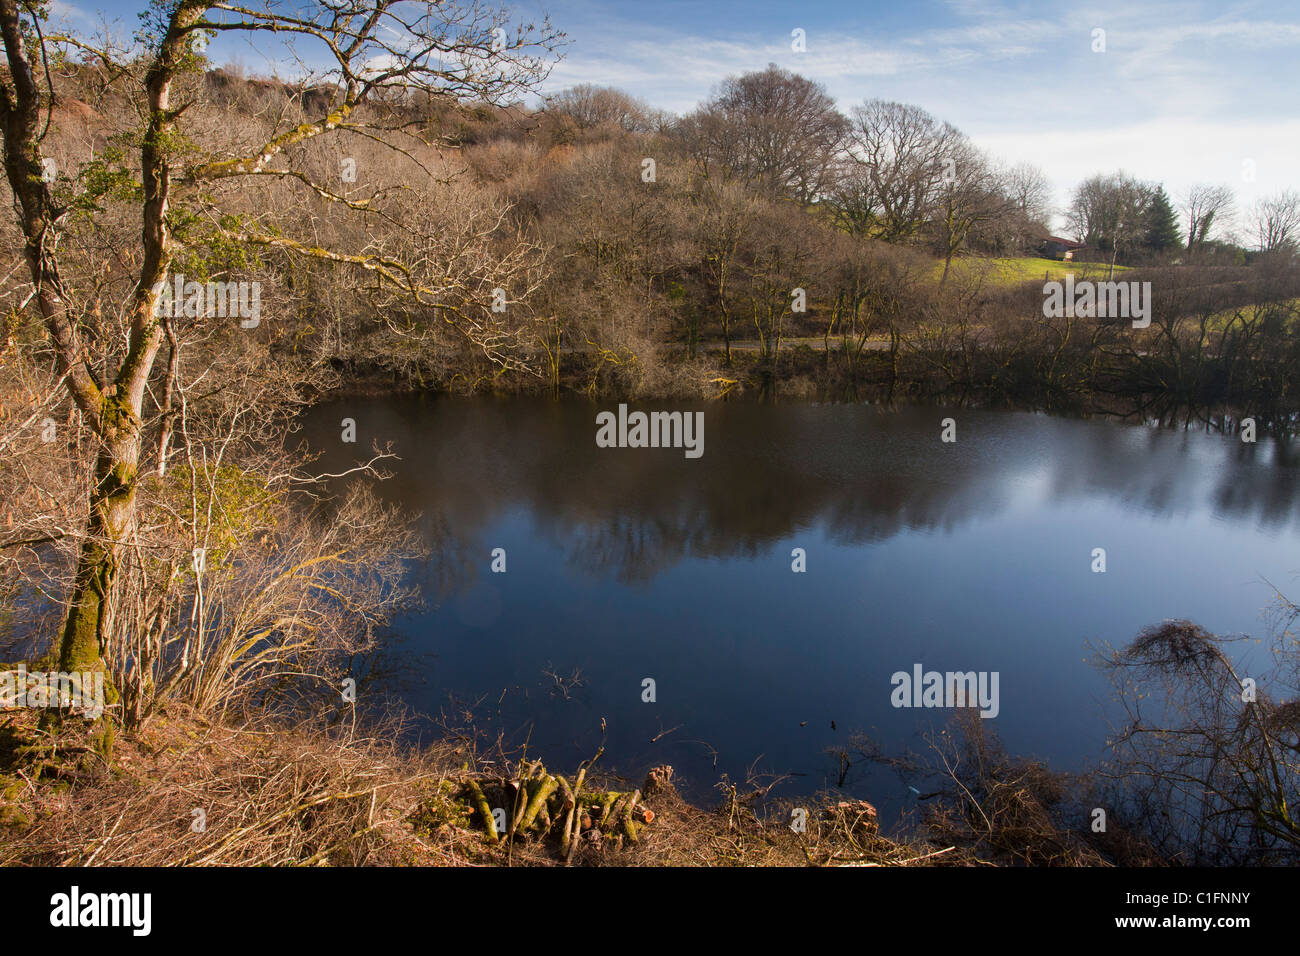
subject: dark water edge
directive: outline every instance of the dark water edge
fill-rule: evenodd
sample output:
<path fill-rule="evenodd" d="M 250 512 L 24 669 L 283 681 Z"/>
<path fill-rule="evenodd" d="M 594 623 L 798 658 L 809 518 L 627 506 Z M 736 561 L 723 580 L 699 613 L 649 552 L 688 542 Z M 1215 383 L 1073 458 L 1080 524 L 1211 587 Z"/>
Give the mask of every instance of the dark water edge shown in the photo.
<path fill-rule="evenodd" d="M 304 420 L 304 435 L 329 472 L 355 461 L 375 442 L 401 455 L 379 493 L 413 511 L 431 557 L 413 570 L 427 607 L 396 622 L 392 639 L 409 661 L 395 686 L 414 710 L 459 719 L 469 708 L 479 726 L 563 767 L 592 756 L 608 723 L 605 764 L 637 780 L 650 765 L 672 763 L 695 798 L 707 798 L 721 774 L 742 780 L 751 769 L 796 774 L 777 792 L 806 793 L 836 783 L 850 733 L 869 733 L 888 751 L 922 747 L 921 733 L 943 724 L 949 712 L 891 707 L 891 674 L 914 668 L 999 672 L 1002 707 L 990 724 L 1012 753 L 1039 756 L 1055 769 L 1079 770 L 1102 757 L 1111 711 L 1109 686 L 1088 659 L 1091 644 L 1125 644 L 1143 627 L 1171 617 L 1187 617 L 1216 632 L 1264 635 L 1271 582 L 1285 590 L 1297 569 L 1295 464 L 1288 444 L 1245 444 L 1231 436 L 989 410 L 802 403 L 632 403 L 633 408 L 704 412 L 705 454 L 695 461 L 672 449 L 596 448 L 594 416 L 617 402 L 396 397 L 346 399 L 319 406 Z M 895 811 L 909 805 L 908 780 L 857 765 L 845 788 Z M 344 416 L 357 422 L 357 444 L 339 441 Z M 493 548 L 506 549 L 507 573 L 490 571 Z M 1107 573 L 1091 572 L 1094 547 L 1107 550 Z M 791 572 L 792 549 L 806 551 L 807 573 Z M 957 442 L 941 442 L 942 418 L 956 422 Z M 646 677 L 656 681 L 656 702 L 641 701 Z"/>

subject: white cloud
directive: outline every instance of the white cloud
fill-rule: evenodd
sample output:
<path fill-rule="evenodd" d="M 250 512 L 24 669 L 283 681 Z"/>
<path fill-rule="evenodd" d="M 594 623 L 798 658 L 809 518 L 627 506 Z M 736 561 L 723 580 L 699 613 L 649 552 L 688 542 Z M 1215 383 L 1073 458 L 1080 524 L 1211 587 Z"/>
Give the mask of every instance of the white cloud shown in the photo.
<path fill-rule="evenodd" d="M 982 146 L 1009 161 L 1029 160 L 1043 167 L 1063 196 L 1082 178 L 1119 167 L 1177 190 L 1197 181 L 1228 182 L 1246 202 L 1259 193 L 1300 185 L 1300 135 L 1290 80 L 1300 48 L 1300 24 L 1249 0 L 1208 13 L 1193 2 L 1060 7 L 1059 15 L 1037 3 L 1014 8 L 988 0 L 948 0 L 949 15 L 935 27 L 886 32 L 809 27 L 807 53 L 793 54 L 783 33 L 758 26 L 700 36 L 658 22 L 633 22 L 594 12 L 547 86 L 551 91 L 581 82 L 618 86 L 656 106 L 682 112 L 692 109 L 723 78 L 774 62 L 825 84 L 844 110 L 866 98 L 881 97 L 915 103 L 968 132 Z M 1092 29 L 1099 25 L 1107 29 L 1107 52 L 1092 53 Z M 1259 175 L 1254 183 L 1241 180 L 1242 162 L 1253 158 Z"/>
<path fill-rule="evenodd" d="M 1139 178 L 1163 183 L 1174 199 L 1189 186 L 1199 182 L 1222 183 L 1233 189 L 1242 210 L 1260 196 L 1296 186 L 1296 156 L 1300 156 L 1300 119 L 1233 123 L 1161 119 L 1117 128 L 1100 125 L 1065 135 L 1047 135 L 1031 130 L 1012 133 L 990 133 L 973 137 L 979 145 L 1001 156 L 1030 161 L 1045 170 L 1053 184 L 1058 205 L 1065 206 L 1075 185 L 1093 174 L 1121 169 Z M 1246 161 L 1253 161 L 1254 181 L 1245 180 Z"/>

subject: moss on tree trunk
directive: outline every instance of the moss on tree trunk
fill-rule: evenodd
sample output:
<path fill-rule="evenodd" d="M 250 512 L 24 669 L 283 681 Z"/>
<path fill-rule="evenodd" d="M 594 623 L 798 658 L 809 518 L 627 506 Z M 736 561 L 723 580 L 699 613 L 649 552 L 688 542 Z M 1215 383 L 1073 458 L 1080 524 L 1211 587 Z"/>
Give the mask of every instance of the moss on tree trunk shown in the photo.
<path fill-rule="evenodd" d="M 134 518 L 139 442 L 138 418 L 122 400 L 107 399 L 104 405 L 103 417 L 107 434 L 96 463 L 96 484 L 91 496 L 87 533 L 80 552 L 73 591 L 59 647 L 60 669 L 68 672 L 100 669 L 109 599 L 117 569 L 117 554 Z"/>

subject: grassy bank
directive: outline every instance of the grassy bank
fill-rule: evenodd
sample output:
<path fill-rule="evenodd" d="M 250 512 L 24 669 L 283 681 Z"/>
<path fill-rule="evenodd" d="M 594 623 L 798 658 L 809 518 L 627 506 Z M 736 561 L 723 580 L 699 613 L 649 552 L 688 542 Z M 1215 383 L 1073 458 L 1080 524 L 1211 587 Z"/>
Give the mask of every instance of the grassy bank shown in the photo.
<path fill-rule="evenodd" d="M 764 801 L 765 789 L 722 783 L 717 807 L 695 807 L 680 797 L 670 767 L 655 767 L 642 782 L 627 781 L 585 766 L 561 779 L 537 764 L 485 756 L 462 741 L 445 740 L 420 749 L 400 744 L 399 728 L 389 725 L 364 733 L 350 726 L 251 720 L 237 724 L 210 721 L 187 709 L 173 707 L 135 734 L 123 733 L 106 720 L 92 726 L 74 718 L 53 736 L 39 729 L 37 711 L 13 709 L 0 716 L 0 865 L 420 865 L 749 866 L 833 865 L 864 866 L 964 865 L 1021 862 L 982 837 L 956 826 L 956 807 L 936 804 L 925 825 L 901 839 L 882 836 L 872 804 L 827 793 L 792 803 Z M 1025 852 L 1051 850 L 1052 857 L 1033 862 L 1102 863 L 1103 859 L 1057 833 L 1021 828 L 1006 838 Z M 479 795 L 512 817 L 513 832 L 492 836 L 480 810 Z M 1023 778 L 1016 788 L 1022 821 L 1042 815 L 1027 798 L 1034 790 Z"/>

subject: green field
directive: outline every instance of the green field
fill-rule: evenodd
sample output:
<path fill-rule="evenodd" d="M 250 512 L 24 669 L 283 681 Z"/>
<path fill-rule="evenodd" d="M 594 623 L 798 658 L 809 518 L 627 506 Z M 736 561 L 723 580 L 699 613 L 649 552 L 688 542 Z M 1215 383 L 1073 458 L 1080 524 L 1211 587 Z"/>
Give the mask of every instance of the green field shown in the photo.
<path fill-rule="evenodd" d="M 1207 329 L 1216 332 L 1222 332 L 1238 311 L 1243 312 L 1248 320 L 1253 320 L 1257 318 L 1254 306 L 1247 305 L 1235 308 L 1229 308 L 1213 314 L 1208 321 Z M 1283 319 L 1285 326 L 1289 329 L 1294 329 L 1300 325 L 1300 299 L 1293 299 L 1278 304 L 1277 308 L 1281 310 L 1289 310 L 1289 316 Z"/>
<path fill-rule="evenodd" d="M 1067 273 L 1073 273 L 1077 279 L 1104 279 L 1109 271 L 1109 264 L 1102 263 L 1064 262 L 1056 260 L 1036 257 L 1014 257 L 1010 258 L 981 259 L 977 258 L 955 260 L 952 265 L 952 273 L 963 273 L 974 276 L 987 272 L 989 281 L 1003 285 L 1039 280 L 1043 281 L 1063 279 Z M 1116 265 L 1115 275 L 1128 271 L 1130 267 Z M 942 263 L 937 263 L 935 269 L 936 278 L 942 274 Z"/>

